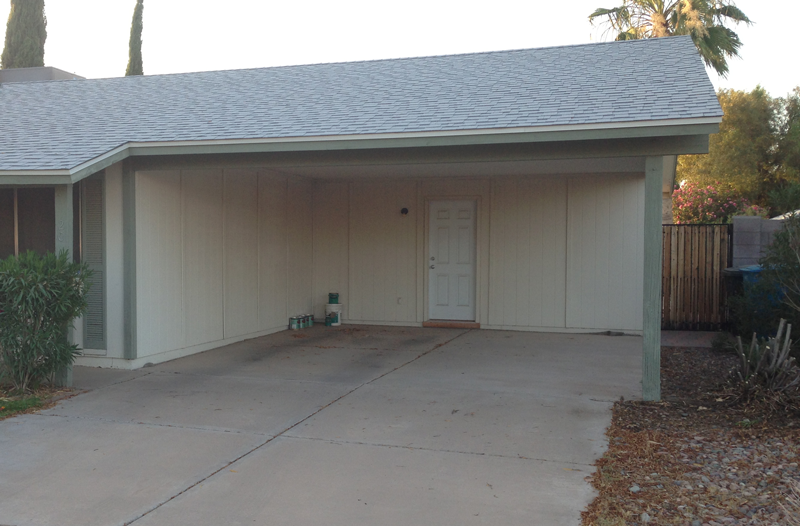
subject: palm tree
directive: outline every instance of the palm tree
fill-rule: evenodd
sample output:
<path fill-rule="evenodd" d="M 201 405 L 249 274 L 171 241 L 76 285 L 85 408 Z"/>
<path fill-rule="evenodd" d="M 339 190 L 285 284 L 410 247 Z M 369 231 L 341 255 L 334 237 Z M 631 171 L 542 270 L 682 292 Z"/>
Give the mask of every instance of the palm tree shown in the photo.
<path fill-rule="evenodd" d="M 588 18 L 593 25 L 596 19 L 601 19 L 603 24 L 608 25 L 608 30 L 617 33 L 615 40 L 628 40 L 679 35 L 690 35 L 707 66 L 714 68 L 720 76 L 726 77 L 728 70 L 727 58 L 738 57 L 738 51 L 742 44 L 737 34 L 724 25 L 729 22 L 751 24 L 749 18 L 729 0 L 622 0 L 622 5 L 613 9 L 598 8 Z"/>

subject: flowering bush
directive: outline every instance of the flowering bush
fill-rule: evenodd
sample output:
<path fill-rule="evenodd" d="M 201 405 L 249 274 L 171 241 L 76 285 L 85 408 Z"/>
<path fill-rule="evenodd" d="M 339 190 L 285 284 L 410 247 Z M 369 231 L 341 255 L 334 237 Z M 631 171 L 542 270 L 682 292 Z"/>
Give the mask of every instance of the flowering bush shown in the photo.
<path fill-rule="evenodd" d="M 673 192 L 673 216 L 675 224 L 730 223 L 734 215 L 766 215 L 766 211 L 755 205 L 751 204 L 730 186 L 717 183 L 705 186 L 690 182 L 684 182 Z"/>

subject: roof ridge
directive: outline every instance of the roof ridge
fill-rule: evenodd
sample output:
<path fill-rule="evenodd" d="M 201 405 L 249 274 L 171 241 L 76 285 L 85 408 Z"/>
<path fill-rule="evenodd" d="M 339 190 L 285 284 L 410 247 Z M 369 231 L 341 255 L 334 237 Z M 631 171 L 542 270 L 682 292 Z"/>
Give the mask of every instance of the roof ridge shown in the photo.
<path fill-rule="evenodd" d="M 682 35 L 649 39 L 591 42 L 555 45 L 551 46 L 494 50 L 444 54 L 357 60 L 324 62 L 316 62 L 301 64 L 290 64 L 274 66 L 265 66 L 245 68 L 205 70 L 197 71 L 151 74 L 153 75 L 108 77 L 79 79 L 67 79 L 71 81 L 105 81 L 125 79 L 141 79 L 234 72 L 260 71 L 267 70 L 282 70 L 296 68 L 307 68 L 325 66 L 413 61 L 421 61 L 431 59 L 444 59 L 449 58 L 509 54 L 560 49 L 586 47 L 634 45 L 651 45 L 655 42 L 664 42 L 677 39 L 690 39 L 691 37 Z M 25 84 L 53 82 L 61 82 L 65 79 L 26 82 Z"/>

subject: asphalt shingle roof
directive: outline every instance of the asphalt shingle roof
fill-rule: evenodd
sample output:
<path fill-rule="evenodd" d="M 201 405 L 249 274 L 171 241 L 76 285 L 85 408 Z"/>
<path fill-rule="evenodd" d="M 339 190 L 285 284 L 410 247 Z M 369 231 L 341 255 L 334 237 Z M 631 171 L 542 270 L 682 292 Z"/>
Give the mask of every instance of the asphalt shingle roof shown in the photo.
<path fill-rule="evenodd" d="M 458 55 L 134 77 L 4 84 L 0 86 L 0 170 L 41 170 L 70 169 L 128 142 L 250 139 L 468 130 L 680 119 L 723 116 L 716 95 L 695 48 L 688 36 L 669 38 Z"/>

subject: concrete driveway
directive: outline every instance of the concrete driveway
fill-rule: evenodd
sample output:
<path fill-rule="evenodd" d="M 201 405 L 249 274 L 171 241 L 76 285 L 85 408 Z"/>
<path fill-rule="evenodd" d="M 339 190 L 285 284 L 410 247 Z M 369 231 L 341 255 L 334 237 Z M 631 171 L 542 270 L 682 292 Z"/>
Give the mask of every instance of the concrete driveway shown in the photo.
<path fill-rule="evenodd" d="M 606 446 L 604 435 L 614 399 L 640 397 L 641 337 L 347 326 L 279 333 L 133 372 L 75 368 L 76 387 L 87 390 L 46 412 L 0 421 L 0 525 L 84 526 L 133 524 L 137 526 L 302 525 L 438 525 L 579 525 L 579 513 L 594 495 L 585 479 Z"/>

